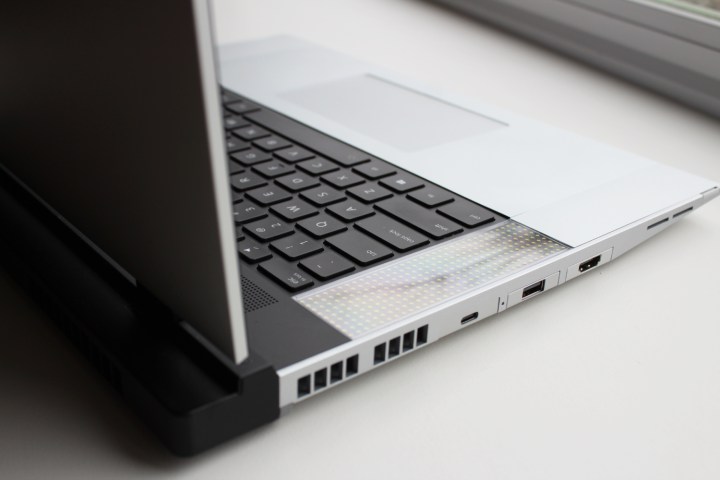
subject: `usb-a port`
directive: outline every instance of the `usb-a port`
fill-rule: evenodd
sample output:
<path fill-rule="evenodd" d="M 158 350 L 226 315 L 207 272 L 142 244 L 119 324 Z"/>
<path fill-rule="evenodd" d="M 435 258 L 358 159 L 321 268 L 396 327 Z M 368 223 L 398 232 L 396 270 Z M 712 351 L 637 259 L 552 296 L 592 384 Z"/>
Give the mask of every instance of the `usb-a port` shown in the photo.
<path fill-rule="evenodd" d="M 544 279 L 540 281 L 528 286 L 523 289 L 522 296 L 521 298 L 525 298 L 538 293 L 544 291 L 545 287 L 545 281 Z"/>

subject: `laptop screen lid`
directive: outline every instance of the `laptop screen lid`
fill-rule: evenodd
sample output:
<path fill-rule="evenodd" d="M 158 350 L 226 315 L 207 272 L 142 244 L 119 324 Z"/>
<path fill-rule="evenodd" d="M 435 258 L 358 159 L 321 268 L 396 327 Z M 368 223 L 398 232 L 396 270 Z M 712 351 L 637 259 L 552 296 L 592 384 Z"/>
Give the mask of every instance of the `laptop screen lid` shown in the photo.
<path fill-rule="evenodd" d="M 225 154 L 210 21 L 207 0 L 139 2 L 98 2 L 80 0 L 69 3 L 45 2 L 41 9 L 28 1 L 5 6 L 0 27 L 0 56 L 3 60 L 3 74 L 0 81 L 0 164 L 137 281 L 238 363 L 248 356 Z"/>

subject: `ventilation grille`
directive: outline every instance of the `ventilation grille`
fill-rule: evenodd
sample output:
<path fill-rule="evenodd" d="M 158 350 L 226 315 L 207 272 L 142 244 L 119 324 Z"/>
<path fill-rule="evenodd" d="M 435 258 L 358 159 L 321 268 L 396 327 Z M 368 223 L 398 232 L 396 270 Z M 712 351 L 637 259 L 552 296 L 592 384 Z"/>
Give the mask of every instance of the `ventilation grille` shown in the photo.
<path fill-rule="evenodd" d="M 260 287 L 245 277 L 241 277 L 241 283 L 244 307 L 244 312 L 252 312 L 263 308 L 278 302 L 276 299 Z"/>
<path fill-rule="evenodd" d="M 373 364 L 376 365 L 399 356 L 427 343 L 428 335 L 428 325 L 424 325 L 416 330 L 410 331 L 400 336 L 393 338 L 386 342 L 376 345 L 373 352 Z"/>
<path fill-rule="evenodd" d="M 301 398 L 315 391 L 316 392 L 330 385 L 337 383 L 358 373 L 359 367 L 359 354 L 355 355 L 334 363 L 329 366 L 320 369 L 311 374 L 306 375 L 297 380 L 297 397 Z"/>
<path fill-rule="evenodd" d="M 313 372 L 300 377 L 297 381 L 297 400 L 334 385 L 354 375 L 359 373 L 359 353 L 347 358 L 323 367 Z M 369 368 L 395 358 L 416 348 L 420 347 L 428 342 L 428 325 L 424 325 L 415 330 L 410 331 L 375 346 L 373 350 L 372 364 Z"/>

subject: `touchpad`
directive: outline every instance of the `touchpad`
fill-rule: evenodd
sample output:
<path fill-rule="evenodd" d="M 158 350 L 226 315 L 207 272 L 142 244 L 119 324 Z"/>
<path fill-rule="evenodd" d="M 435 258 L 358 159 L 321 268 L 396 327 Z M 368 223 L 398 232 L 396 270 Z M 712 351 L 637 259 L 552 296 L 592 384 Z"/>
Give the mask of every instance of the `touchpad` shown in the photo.
<path fill-rule="evenodd" d="M 280 96 L 294 103 L 355 131 L 403 151 L 412 152 L 478 135 L 505 126 L 505 124 L 371 75 L 362 75 L 291 91 Z"/>

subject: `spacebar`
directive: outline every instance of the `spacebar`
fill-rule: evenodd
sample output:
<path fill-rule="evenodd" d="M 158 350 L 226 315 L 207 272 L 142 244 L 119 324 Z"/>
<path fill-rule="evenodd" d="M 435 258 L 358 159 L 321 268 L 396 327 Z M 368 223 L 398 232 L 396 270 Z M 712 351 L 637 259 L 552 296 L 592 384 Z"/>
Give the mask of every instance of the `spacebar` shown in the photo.
<path fill-rule="evenodd" d="M 262 110 L 257 112 L 246 114 L 245 118 L 261 126 L 274 131 L 292 141 L 329 158 L 347 167 L 355 165 L 369 160 L 370 156 L 363 152 L 347 145 L 313 129 L 277 113 L 267 110 Z"/>

